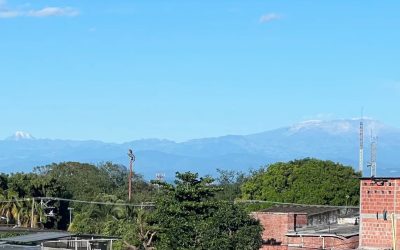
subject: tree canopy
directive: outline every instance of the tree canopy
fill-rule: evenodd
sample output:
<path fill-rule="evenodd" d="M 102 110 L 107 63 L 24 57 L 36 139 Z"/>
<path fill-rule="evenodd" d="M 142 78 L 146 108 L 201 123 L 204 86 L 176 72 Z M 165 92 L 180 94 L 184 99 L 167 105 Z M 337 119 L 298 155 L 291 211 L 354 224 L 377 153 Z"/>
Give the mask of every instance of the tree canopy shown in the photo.
<path fill-rule="evenodd" d="M 187 172 L 185 173 L 177 173 L 176 178 L 175 185 L 160 183 L 164 188 L 164 192 L 157 202 L 156 210 L 154 214 L 155 224 L 159 230 L 157 234 L 158 239 L 155 245 L 160 249 L 258 249 L 261 244 L 261 227 L 259 222 L 249 216 L 244 210 L 232 203 L 215 199 L 215 195 L 222 189 L 213 185 L 213 179 L 209 177 L 199 178 L 198 174 Z"/>
<path fill-rule="evenodd" d="M 307 158 L 300 160 L 296 160 L 285 163 L 281 162 L 273 164 L 254 173 L 242 186 L 242 198 L 253 200 L 266 200 L 270 201 L 327 205 L 357 205 L 359 201 L 359 181 L 360 173 L 355 172 L 352 167 L 328 161 Z"/>
<path fill-rule="evenodd" d="M 151 183 L 146 181 L 139 175 L 133 175 L 133 199 L 130 203 L 155 202 L 155 207 L 151 209 L 141 209 L 116 203 L 127 203 L 128 170 L 123 166 L 108 162 L 97 165 L 75 162 L 67 162 L 38 167 L 31 173 L 0 174 L 0 197 L 3 201 L 0 205 L 0 215 L 4 218 L 0 223 L 25 227 L 39 227 L 59 229 L 82 233 L 89 233 L 122 237 L 121 241 L 116 242 L 115 249 L 204 249 L 258 249 L 261 244 L 261 225 L 247 211 L 254 210 L 252 206 L 235 204 L 234 200 L 238 198 L 310 204 L 335 205 L 357 205 L 359 197 L 359 175 L 351 167 L 332 162 L 313 159 L 305 159 L 281 163 L 276 163 L 248 175 L 241 172 L 222 170 L 218 171 L 220 175 L 216 180 L 208 176 L 200 177 L 195 172 L 177 173 L 175 183 L 155 182 Z M 56 197 L 76 200 L 101 201 L 108 204 L 83 203 L 70 201 L 51 200 L 50 204 L 56 215 L 52 217 L 46 217 L 46 209 L 39 199 L 33 200 L 32 197 Z M 70 211 L 72 211 L 72 221 L 69 221 Z"/>

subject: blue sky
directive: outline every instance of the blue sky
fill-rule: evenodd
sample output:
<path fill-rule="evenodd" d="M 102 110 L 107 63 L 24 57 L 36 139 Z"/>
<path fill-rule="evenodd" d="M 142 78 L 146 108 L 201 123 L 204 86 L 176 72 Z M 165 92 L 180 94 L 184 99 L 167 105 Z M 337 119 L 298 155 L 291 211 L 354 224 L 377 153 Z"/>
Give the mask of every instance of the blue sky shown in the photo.
<path fill-rule="evenodd" d="M 180 141 L 193 138 L 231 134 L 248 134 L 287 125 L 304 120 L 320 118 L 327 119 L 358 117 L 363 106 L 366 115 L 400 128 L 399 104 L 400 92 L 400 18 L 398 1 L 211 1 L 77 1 L 5 1 L 0 0 L 0 138 L 5 138 L 17 130 L 28 131 L 39 138 L 94 139 L 115 142 L 144 138 L 166 138 Z"/>

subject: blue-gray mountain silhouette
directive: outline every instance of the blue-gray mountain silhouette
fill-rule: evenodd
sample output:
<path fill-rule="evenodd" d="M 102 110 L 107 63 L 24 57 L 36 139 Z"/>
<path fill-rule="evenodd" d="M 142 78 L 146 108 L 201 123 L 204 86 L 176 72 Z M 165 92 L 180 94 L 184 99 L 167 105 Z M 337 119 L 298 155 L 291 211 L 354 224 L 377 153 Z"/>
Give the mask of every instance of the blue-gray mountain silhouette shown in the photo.
<path fill-rule="evenodd" d="M 26 133 L 18 133 L 19 137 L 10 137 L 4 140 L 0 140 L 0 172 L 30 171 L 36 166 L 49 164 L 54 162 L 71 161 L 87 162 L 96 164 L 103 161 L 110 161 L 121 164 L 128 165 L 127 150 L 132 147 L 136 155 L 134 170 L 144 175 L 146 179 L 153 179 L 156 173 L 165 173 L 168 179 L 172 179 L 176 171 L 194 171 L 203 174 L 215 174 L 217 168 L 246 171 L 252 169 L 278 161 L 286 161 L 300 158 L 311 157 L 335 161 L 358 168 L 359 134 L 359 120 L 355 119 L 347 120 L 319 121 L 318 120 L 301 122 L 292 126 L 249 135 L 230 135 L 212 138 L 197 139 L 179 143 L 170 140 L 150 139 L 137 140 L 120 144 L 97 141 L 82 141 L 37 139 Z M 378 138 L 378 150 L 377 154 L 378 176 L 389 176 L 400 175 L 400 167 L 397 163 L 397 156 L 400 151 L 400 129 L 388 126 L 376 120 L 365 119 L 365 165 L 369 162 L 369 140 L 371 130 Z M 365 166 L 364 173 L 368 173 L 369 169 Z"/>

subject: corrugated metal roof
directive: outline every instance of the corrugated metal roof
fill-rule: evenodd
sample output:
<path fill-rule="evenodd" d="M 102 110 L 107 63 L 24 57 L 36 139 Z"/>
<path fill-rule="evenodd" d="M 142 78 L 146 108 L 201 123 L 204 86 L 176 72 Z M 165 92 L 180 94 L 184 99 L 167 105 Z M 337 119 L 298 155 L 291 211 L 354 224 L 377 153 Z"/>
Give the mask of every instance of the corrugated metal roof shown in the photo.
<path fill-rule="evenodd" d="M 72 236 L 73 234 L 66 232 L 38 232 L 40 233 L 36 233 L 18 236 L 14 237 L 4 238 L 0 239 L 0 241 L 14 243 L 12 242 L 25 243 L 30 243 L 41 242 L 43 241 L 57 239 Z"/>

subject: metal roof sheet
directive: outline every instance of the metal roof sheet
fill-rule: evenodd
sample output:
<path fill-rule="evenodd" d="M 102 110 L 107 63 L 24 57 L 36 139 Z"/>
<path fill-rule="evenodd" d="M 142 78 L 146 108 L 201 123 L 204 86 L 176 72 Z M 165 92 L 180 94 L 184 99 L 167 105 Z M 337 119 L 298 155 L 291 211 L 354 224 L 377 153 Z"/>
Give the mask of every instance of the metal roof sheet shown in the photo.
<path fill-rule="evenodd" d="M 1 244 L 0 247 L 0 249 L 17 250 L 39 250 L 42 248 L 39 246 L 27 246 L 19 245 L 5 244 Z"/>
<path fill-rule="evenodd" d="M 13 237 L 4 238 L 0 239 L 0 241 L 6 242 L 31 243 L 40 242 L 48 240 L 63 238 L 68 237 L 73 235 L 73 234 L 66 232 L 38 232 L 40 233 L 36 233 L 24 235 Z"/>

